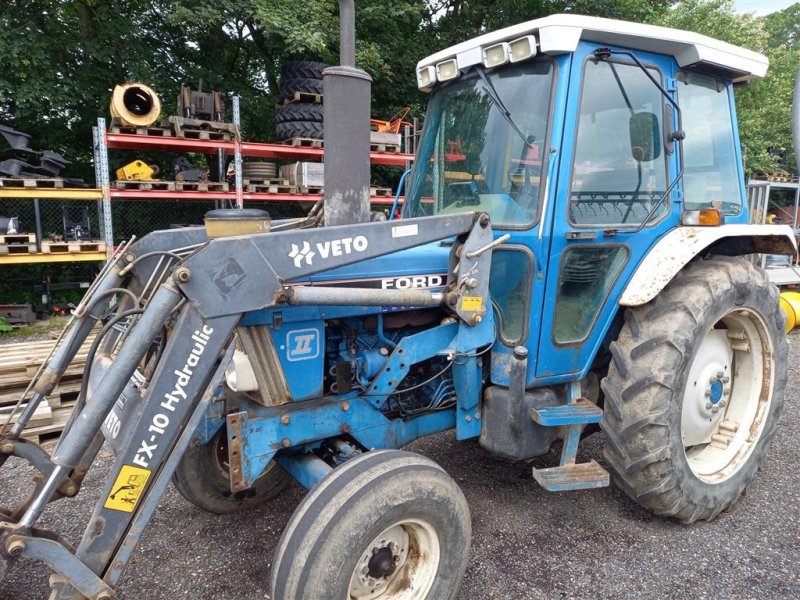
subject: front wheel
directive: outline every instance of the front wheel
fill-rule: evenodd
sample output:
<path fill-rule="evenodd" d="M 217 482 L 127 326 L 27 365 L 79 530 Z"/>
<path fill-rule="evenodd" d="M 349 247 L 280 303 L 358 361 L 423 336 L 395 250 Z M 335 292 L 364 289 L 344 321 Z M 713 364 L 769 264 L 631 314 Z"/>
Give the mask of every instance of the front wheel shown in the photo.
<path fill-rule="evenodd" d="M 455 598 L 467 565 L 471 534 L 469 511 L 463 495 L 453 480 L 435 463 L 414 453 L 393 450 L 368 452 L 350 460 L 330 473 L 305 498 L 286 527 L 277 549 L 272 569 L 271 597 L 282 600 L 306 599 L 321 600 L 442 600 Z"/>
<path fill-rule="evenodd" d="M 604 430 L 606 434 L 606 455 L 619 485 L 638 502 L 656 514 L 670 516 L 684 522 L 711 519 L 734 504 L 754 478 L 773 437 L 784 398 L 788 349 L 776 288 L 748 262 L 738 258 L 716 257 L 691 263 L 651 302 L 626 312 L 625 323 L 616 342 L 611 345 L 612 359 L 607 377 L 601 382 L 605 397 Z"/>
<path fill-rule="evenodd" d="M 182 496 L 196 506 L 208 512 L 219 514 L 228 514 L 248 510 L 261 505 L 275 498 L 285 490 L 291 481 L 291 476 L 274 461 L 270 462 L 262 474 L 249 489 L 237 492 L 230 491 L 227 438 L 227 429 L 223 426 L 206 445 L 191 445 L 185 452 L 173 476 L 173 484 Z"/>

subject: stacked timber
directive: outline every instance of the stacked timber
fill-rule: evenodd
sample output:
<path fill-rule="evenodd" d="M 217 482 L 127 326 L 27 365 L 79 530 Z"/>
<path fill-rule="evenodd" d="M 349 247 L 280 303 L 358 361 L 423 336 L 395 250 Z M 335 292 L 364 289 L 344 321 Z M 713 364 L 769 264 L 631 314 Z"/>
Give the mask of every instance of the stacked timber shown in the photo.
<path fill-rule="evenodd" d="M 39 442 L 58 437 L 65 426 L 80 391 L 82 374 L 87 354 L 94 336 L 90 336 L 84 343 L 61 379 L 60 383 L 48 397 L 47 401 L 40 404 L 23 433 L 23 437 Z M 53 348 L 55 341 L 37 341 L 0 345 L 0 424 L 5 423 L 30 382 Z M 26 404 L 24 401 L 22 407 L 16 412 L 17 416 Z M 33 394 L 29 391 L 28 398 Z M 11 423 L 16 422 L 13 417 Z"/>

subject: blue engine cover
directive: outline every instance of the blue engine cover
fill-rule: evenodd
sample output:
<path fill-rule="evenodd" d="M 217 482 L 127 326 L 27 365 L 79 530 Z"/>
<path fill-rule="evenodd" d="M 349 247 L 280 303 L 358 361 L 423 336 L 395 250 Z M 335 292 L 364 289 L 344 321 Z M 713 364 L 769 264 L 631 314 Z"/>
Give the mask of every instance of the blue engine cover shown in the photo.
<path fill-rule="evenodd" d="M 324 366 L 325 354 L 324 323 L 320 321 L 296 322 L 272 331 L 273 340 L 293 399 L 296 401 L 321 396 L 323 389 Z"/>
<path fill-rule="evenodd" d="M 269 325 L 280 361 L 294 402 L 322 395 L 326 365 L 325 320 L 396 310 L 408 310 L 404 307 L 310 306 L 282 306 L 248 313 L 242 319 L 242 326 Z M 450 244 L 434 243 L 317 274 L 303 280 L 293 280 L 290 284 L 387 289 L 438 288 L 446 284 Z"/>

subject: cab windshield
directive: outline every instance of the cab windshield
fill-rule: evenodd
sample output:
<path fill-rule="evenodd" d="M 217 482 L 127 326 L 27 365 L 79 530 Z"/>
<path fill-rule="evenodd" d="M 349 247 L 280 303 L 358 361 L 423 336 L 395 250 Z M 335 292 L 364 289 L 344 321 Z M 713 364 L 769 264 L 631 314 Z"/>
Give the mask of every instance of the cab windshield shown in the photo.
<path fill-rule="evenodd" d="M 490 85 L 474 73 L 435 92 L 430 103 L 409 191 L 406 197 L 404 216 L 411 217 L 474 211 L 488 212 L 494 225 L 520 226 L 534 223 L 538 213 L 540 191 L 544 183 L 543 161 L 547 155 L 546 136 L 554 68 L 552 61 L 545 58 L 486 73 Z"/>

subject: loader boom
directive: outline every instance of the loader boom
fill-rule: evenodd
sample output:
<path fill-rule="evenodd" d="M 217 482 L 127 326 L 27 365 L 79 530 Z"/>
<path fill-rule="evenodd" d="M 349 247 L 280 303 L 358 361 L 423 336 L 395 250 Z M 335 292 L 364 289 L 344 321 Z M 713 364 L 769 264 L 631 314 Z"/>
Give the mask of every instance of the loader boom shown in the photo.
<path fill-rule="evenodd" d="M 122 284 L 121 271 L 129 278 L 152 285 L 154 276 L 161 282 L 142 310 L 127 324 L 123 342 L 109 361 L 99 352 L 91 358 L 97 371 L 87 384 L 86 397 L 50 459 L 37 455 L 34 465 L 41 472 L 42 482 L 24 505 L 4 510 L 3 515 L 20 515 L 19 520 L 4 517 L 0 525 L 0 551 L 6 564 L 21 555 L 39 558 L 61 574 L 54 598 L 108 598 L 180 457 L 217 392 L 233 351 L 232 333 L 245 313 L 288 303 L 308 304 L 304 289 L 314 294 L 315 286 L 290 285 L 318 272 L 448 238 L 459 240 L 452 244 L 452 265 L 446 293 L 425 291 L 353 290 L 360 304 L 403 306 L 448 306 L 456 320 L 427 336 L 431 356 L 443 351 L 467 353 L 494 340 L 490 317 L 480 326 L 486 312 L 492 236 L 488 218 L 475 212 L 458 215 L 415 219 L 402 222 L 325 228 L 311 246 L 307 230 L 217 239 L 198 246 L 203 231 L 157 232 L 126 248 L 120 264 L 113 265 L 85 303 L 90 309 L 76 319 L 63 350 L 43 373 L 46 380 L 55 382 L 112 295 Z M 103 438 L 101 427 L 110 421 L 117 425 L 104 433 L 118 456 L 78 549 L 73 555 L 62 541 L 41 534 L 33 527 L 49 501 L 78 492 L 80 476 L 91 462 Z M 405 425 L 381 418 L 373 406 L 353 398 L 352 411 L 365 427 L 379 427 L 398 444 L 407 443 L 427 427 L 435 432 L 452 425 L 452 420 L 416 426 L 412 433 L 405 432 Z M 151 381 L 126 396 L 123 392 L 145 361 L 150 345 L 169 321 L 172 328 Z M 231 472 L 235 487 L 247 489 L 276 452 L 249 453 L 248 468 Z M 3 455 L 26 458 L 28 444 L 12 434 L 3 440 Z M 225 418 L 241 430 L 247 427 L 248 413 L 235 413 Z M 326 423 L 318 431 L 306 430 L 303 435 L 310 441 L 331 436 Z M 286 418 L 285 407 L 276 416 L 249 414 L 250 421 Z M 340 407 L 340 401 L 322 398 L 316 406 Z M 188 246 L 194 251 L 184 260 L 175 251 Z M 377 380 L 376 386 L 385 385 L 384 397 L 396 386 Z M 49 391 L 40 381 L 35 388 L 42 397 Z M 472 405 L 476 405 L 479 388 L 472 384 Z M 244 268 L 263 276 L 245 279 Z M 156 259 L 167 257 L 168 270 Z M 417 362 L 425 358 L 410 356 L 405 361 Z M 345 296 L 349 290 L 342 288 L 337 293 Z"/>

